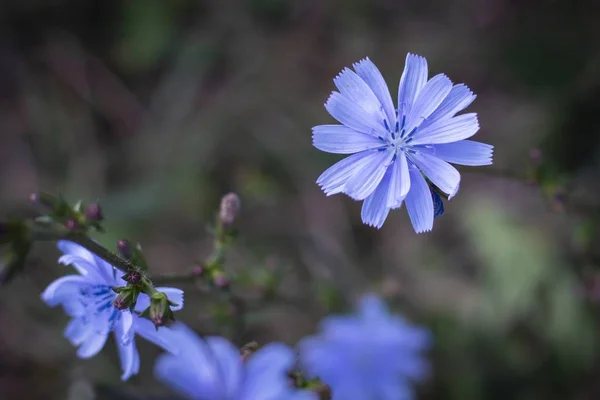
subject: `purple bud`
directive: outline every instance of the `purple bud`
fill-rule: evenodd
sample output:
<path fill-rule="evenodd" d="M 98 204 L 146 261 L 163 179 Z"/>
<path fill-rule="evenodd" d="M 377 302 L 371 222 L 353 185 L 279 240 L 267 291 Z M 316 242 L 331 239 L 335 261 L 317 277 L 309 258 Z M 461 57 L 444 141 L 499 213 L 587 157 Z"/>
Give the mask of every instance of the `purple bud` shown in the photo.
<path fill-rule="evenodd" d="M 224 290 L 228 290 L 230 286 L 230 281 L 226 276 L 222 274 L 219 274 L 213 277 L 213 283 L 216 287 Z"/>
<path fill-rule="evenodd" d="M 103 215 L 102 210 L 99 204 L 97 203 L 92 203 L 87 206 L 85 213 L 86 218 L 91 221 L 96 221 L 98 222 L 103 220 Z"/>
<path fill-rule="evenodd" d="M 132 307 L 136 303 L 139 293 L 139 289 L 135 287 L 131 286 L 125 286 L 123 287 L 114 288 L 113 290 L 118 293 L 118 296 L 113 300 L 113 304 L 116 309 L 123 310 Z"/>
<path fill-rule="evenodd" d="M 204 267 L 201 265 L 195 265 L 193 268 L 192 272 L 194 276 L 199 277 L 200 277 L 204 276 L 206 271 Z"/>
<path fill-rule="evenodd" d="M 141 274 L 137 271 L 131 271 L 129 272 L 123 276 L 123 279 L 127 282 L 133 285 L 138 284 L 141 280 Z"/>
<path fill-rule="evenodd" d="M 126 239 L 122 239 L 118 241 L 117 242 L 117 247 L 120 254 L 126 259 L 130 259 L 132 256 L 132 252 L 129 241 Z"/>
<path fill-rule="evenodd" d="M 229 226 L 232 224 L 239 213 L 241 205 L 240 199 L 237 194 L 233 193 L 229 193 L 224 196 L 221 201 L 219 214 L 219 218 L 221 222 L 224 226 Z"/>
<path fill-rule="evenodd" d="M 79 223 L 75 220 L 73 219 L 68 219 L 64 224 L 67 229 L 72 230 L 76 230 L 80 227 Z"/>

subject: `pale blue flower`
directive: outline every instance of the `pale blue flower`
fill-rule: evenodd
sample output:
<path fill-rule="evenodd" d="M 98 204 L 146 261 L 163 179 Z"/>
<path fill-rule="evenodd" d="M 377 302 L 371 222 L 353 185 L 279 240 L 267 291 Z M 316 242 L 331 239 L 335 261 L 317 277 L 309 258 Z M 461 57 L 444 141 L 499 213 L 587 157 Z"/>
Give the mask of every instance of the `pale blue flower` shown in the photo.
<path fill-rule="evenodd" d="M 155 376 L 174 390 L 189 399 L 198 400 L 317 400 L 316 394 L 293 388 L 287 374 L 294 364 L 295 358 L 293 351 L 284 344 L 274 343 L 262 347 L 250 356 L 246 362 L 242 361 L 239 350 L 223 337 L 211 337 L 201 338 L 185 325 L 177 323 L 171 328 L 177 336 L 177 342 L 181 350 L 178 354 L 162 354 L 155 364 Z"/>
<path fill-rule="evenodd" d="M 411 382 L 424 379 L 428 372 L 428 365 L 422 354 L 430 345 L 431 338 L 428 332 L 420 328 L 412 326 L 399 316 L 391 315 L 382 300 L 372 294 L 360 300 L 358 314 L 345 316 L 330 316 L 322 322 L 319 334 L 305 339 L 299 343 L 300 359 L 301 363 L 308 375 L 318 377 L 331 388 L 333 400 L 405 400 L 414 398 Z"/>
<path fill-rule="evenodd" d="M 352 155 L 338 162 L 324 172 L 316 181 L 327 195 L 344 193 L 356 200 L 364 200 L 361 215 L 364 223 L 379 228 L 383 225 L 390 209 L 400 208 L 404 202 L 416 233 L 428 231 L 433 228 L 434 212 L 433 200 L 425 177 L 451 199 L 459 189 L 460 173 L 448 163 L 473 166 L 488 165 L 492 163 L 493 146 L 464 139 L 474 135 L 479 129 L 477 115 L 473 113 L 454 116 L 473 102 L 476 97 L 465 84 L 454 85 L 447 76 L 440 74 L 428 80 L 428 67 L 425 58 L 408 53 L 404 71 L 400 80 L 397 109 L 395 108 L 387 84 L 376 66 L 367 58 L 354 64 L 355 72 L 346 67 L 333 81 L 340 92 L 333 92 L 325 105 L 328 112 L 343 125 L 321 125 L 313 128 L 313 145 L 319 149 L 331 153 Z"/>
<path fill-rule="evenodd" d="M 135 333 L 169 351 L 178 352 L 170 337 L 172 333 L 168 328 L 161 327 L 157 330 L 151 322 L 127 310 L 119 310 L 113 306 L 112 301 L 118 296 L 111 288 L 127 285 L 121 277 L 124 273 L 81 246 L 70 241 L 60 241 L 57 246 L 65 254 L 59 258 L 59 263 L 73 266 L 80 274 L 65 276 L 54 281 L 45 289 L 41 296 L 46 303 L 51 306 L 61 305 L 67 314 L 72 318 L 64 333 L 66 338 L 74 345 L 78 347 L 77 355 L 82 358 L 90 358 L 97 354 L 104 346 L 110 333 L 114 333 L 122 368 L 122 379 L 125 380 L 139 371 L 140 359 L 135 343 Z M 180 310 L 183 306 L 183 290 L 172 288 L 156 288 L 168 296 L 171 301 L 178 303 L 172 310 Z M 148 295 L 140 294 L 134 311 L 140 312 L 149 305 Z"/>

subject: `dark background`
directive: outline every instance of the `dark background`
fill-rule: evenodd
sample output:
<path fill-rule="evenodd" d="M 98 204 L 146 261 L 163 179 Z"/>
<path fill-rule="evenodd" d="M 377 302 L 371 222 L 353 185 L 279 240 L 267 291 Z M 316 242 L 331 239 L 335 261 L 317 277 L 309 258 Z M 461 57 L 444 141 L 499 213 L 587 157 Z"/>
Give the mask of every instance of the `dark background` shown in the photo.
<path fill-rule="evenodd" d="M 228 271 L 254 281 L 273 269 L 284 272 L 283 291 L 293 304 L 274 301 L 249 310 L 237 343 L 280 340 L 291 344 L 314 331 L 320 317 L 344 309 L 361 293 L 372 290 L 384 294 L 397 311 L 432 330 L 436 345 L 428 355 L 433 364 L 431 380 L 419 386 L 419 399 L 599 399 L 600 358 L 598 354 L 598 250 L 600 70 L 600 2 L 571 0 L 459 0 L 455 1 L 351 0 L 168 0 L 86 1 L 82 0 L 3 0 L 0 4 L 0 214 L 30 213 L 25 199 L 31 191 L 61 192 L 69 199 L 102 200 L 108 232 L 95 238 L 112 249 L 116 240 L 127 236 L 143 244 L 153 275 L 181 272 L 210 253 L 212 239 L 208 230 L 223 194 L 233 190 L 241 196 L 240 235 L 227 261 Z M 381 231 L 360 224 L 360 204 L 343 196 L 325 197 L 314 182 L 320 173 L 339 158 L 311 147 L 311 126 L 334 122 L 323 108 L 335 75 L 344 67 L 368 55 L 386 76 L 394 99 L 407 51 L 427 57 L 431 75 L 444 72 L 455 82 L 465 82 L 479 97 L 468 111 L 478 113 L 482 129 L 474 139 L 495 145 L 495 163 L 491 167 L 464 169 L 460 192 L 429 234 L 415 235 L 404 210 L 392 212 Z M 123 384 L 113 343 L 92 360 L 77 360 L 74 348 L 61 336 L 67 320 L 60 310 L 47 308 L 38 297 L 48 283 L 71 270 L 56 265 L 58 253 L 49 243 L 35 247 L 25 274 L 0 291 L 0 399 L 141 399 L 168 393 L 150 374 L 157 349 L 141 340 L 142 373 Z M 227 306 L 219 296 L 185 281 L 186 305 L 178 317 L 201 332 L 234 335 L 222 318 Z M 540 167 L 530 156 L 533 148 L 541 151 Z"/>

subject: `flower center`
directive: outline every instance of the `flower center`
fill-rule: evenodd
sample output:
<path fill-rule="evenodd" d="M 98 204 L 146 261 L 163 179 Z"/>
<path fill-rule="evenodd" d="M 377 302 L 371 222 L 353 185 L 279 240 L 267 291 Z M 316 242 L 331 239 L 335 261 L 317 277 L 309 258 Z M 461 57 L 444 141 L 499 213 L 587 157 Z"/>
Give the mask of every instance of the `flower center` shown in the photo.
<path fill-rule="evenodd" d="M 85 311 L 85 315 L 91 319 L 95 320 L 99 319 L 108 323 L 108 328 L 111 330 L 115 322 L 119 319 L 121 315 L 118 309 L 112 303 L 117 296 L 110 286 L 106 285 L 91 285 L 86 287 L 81 287 L 79 300 Z"/>

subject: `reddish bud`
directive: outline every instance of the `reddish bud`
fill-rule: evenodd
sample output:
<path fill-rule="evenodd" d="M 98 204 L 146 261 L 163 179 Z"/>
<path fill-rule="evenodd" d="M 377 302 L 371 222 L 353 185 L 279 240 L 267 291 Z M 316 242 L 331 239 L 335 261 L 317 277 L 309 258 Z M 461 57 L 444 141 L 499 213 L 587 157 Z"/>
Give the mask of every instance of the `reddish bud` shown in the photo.
<path fill-rule="evenodd" d="M 221 222 L 224 226 L 228 226 L 232 224 L 239 213 L 241 205 L 240 199 L 236 193 L 230 193 L 222 197 L 219 214 L 219 218 Z"/>
<path fill-rule="evenodd" d="M 215 287 L 225 290 L 229 289 L 230 285 L 230 280 L 223 274 L 219 274 L 213 277 L 213 283 Z"/>
<path fill-rule="evenodd" d="M 130 259 L 132 256 L 132 252 L 131 247 L 129 241 L 125 239 L 122 239 L 117 242 L 117 247 L 120 254 L 126 259 Z"/>
<path fill-rule="evenodd" d="M 127 282 L 133 285 L 138 284 L 141 280 L 141 274 L 137 271 L 130 271 L 123 276 L 123 279 Z"/>
<path fill-rule="evenodd" d="M 64 224 L 67 229 L 71 230 L 75 230 L 79 228 L 80 226 L 79 224 L 76 220 L 72 219 L 68 219 Z"/>
<path fill-rule="evenodd" d="M 92 203 L 87 206 L 85 213 L 86 218 L 91 221 L 95 221 L 98 222 L 103 220 L 103 215 L 101 206 L 97 203 Z"/>

